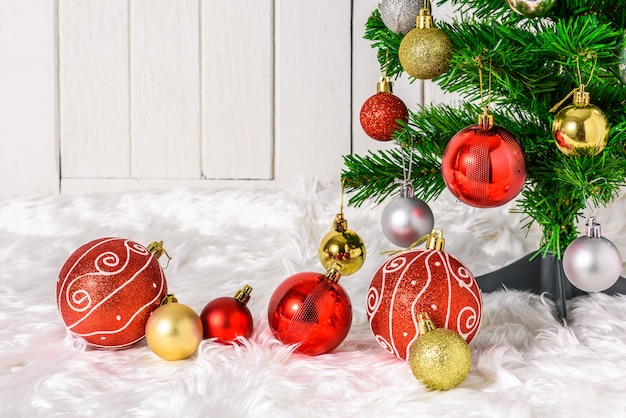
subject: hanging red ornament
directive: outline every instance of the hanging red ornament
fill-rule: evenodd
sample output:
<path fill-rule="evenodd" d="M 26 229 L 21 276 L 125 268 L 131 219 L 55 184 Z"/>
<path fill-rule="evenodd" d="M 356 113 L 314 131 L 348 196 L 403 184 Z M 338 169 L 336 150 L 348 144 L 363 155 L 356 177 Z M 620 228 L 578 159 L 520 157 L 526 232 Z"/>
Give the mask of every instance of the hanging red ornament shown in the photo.
<path fill-rule="evenodd" d="M 568 280 L 578 289 L 588 292 L 600 292 L 608 289 L 615 284 L 620 277 L 622 266 L 622 259 L 618 248 L 609 240 L 601 235 L 601 229 L 594 217 L 590 217 L 587 222 L 586 235 L 573 240 L 566 249 L 563 255 L 563 269 Z"/>
<path fill-rule="evenodd" d="M 514 199 L 522 189 L 526 179 L 527 171 L 524 153 L 520 143 L 514 135 L 504 128 L 494 125 L 493 116 L 485 112 L 479 116 L 479 122 L 460 131 L 449 141 L 443 153 L 441 170 L 444 182 L 453 195 L 466 204 L 480 208 L 490 208 L 500 206 Z"/>
<path fill-rule="evenodd" d="M 295 351 L 301 353 L 309 355 L 317 355 L 327 353 L 333 350 L 342 343 L 349 331 L 352 320 L 352 309 L 350 299 L 343 287 L 338 282 L 341 273 L 336 268 L 330 268 L 323 274 L 312 272 L 297 273 L 283 281 L 272 294 L 268 309 L 268 318 L 269 326 L 274 336 L 286 345 L 297 344 Z"/>
<path fill-rule="evenodd" d="M 129 346 L 141 340 L 145 334 L 145 325 L 152 311 L 158 308 L 162 299 L 167 293 L 167 285 L 165 276 L 158 259 L 165 251 L 162 246 L 162 242 L 153 242 L 146 248 L 140 244 L 123 238 L 100 238 L 84 244 L 71 254 L 62 267 L 59 273 L 56 286 L 56 301 L 59 312 L 68 330 L 77 337 L 83 338 L 90 346 L 117 349 Z"/>
<path fill-rule="evenodd" d="M 149 317 L 145 327 L 146 341 L 150 349 L 161 358 L 171 361 L 186 359 L 195 353 L 202 339 L 203 332 L 202 323 L 199 317 L 193 309 L 186 305 L 179 303 L 173 294 L 164 297 L 159 307 Z"/>
<path fill-rule="evenodd" d="M 252 288 L 248 285 L 246 285 L 236 293 L 234 297 L 220 297 L 209 302 L 202 310 L 200 316 L 203 326 L 203 339 L 216 338 L 218 342 L 225 344 L 236 342 L 239 337 L 248 338 L 251 336 L 253 329 L 253 318 L 251 313 L 247 306 Z"/>
<path fill-rule="evenodd" d="M 360 114 L 360 122 L 363 129 L 367 135 L 376 140 L 383 141 L 390 141 L 393 133 L 401 127 L 397 121 L 400 120 L 406 122 L 408 119 L 408 110 L 404 102 L 392 93 L 392 83 L 387 76 L 383 75 L 377 85 L 377 93 L 366 100 L 361 109 Z"/>
<path fill-rule="evenodd" d="M 385 350 L 406 361 L 411 346 L 419 336 L 418 320 L 417 315 L 421 312 L 427 312 L 432 319 L 442 327 L 457 332 L 469 343 L 477 333 L 482 317 L 482 294 L 472 273 L 463 263 L 450 254 L 445 252 L 443 235 L 440 230 L 433 230 L 427 237 L 426 248 L 401 251 L 393 256 L 378 269 L 371 282 L 366 297 L 366 312 L 373 335 Z"/>

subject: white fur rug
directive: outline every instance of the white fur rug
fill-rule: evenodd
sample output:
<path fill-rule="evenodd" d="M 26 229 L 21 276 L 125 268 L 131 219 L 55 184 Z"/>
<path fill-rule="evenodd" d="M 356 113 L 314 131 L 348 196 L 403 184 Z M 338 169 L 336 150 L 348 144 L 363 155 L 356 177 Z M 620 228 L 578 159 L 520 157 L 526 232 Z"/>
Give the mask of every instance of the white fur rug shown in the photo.
<path fill-rule="evenodd" d="M 558 321 L 551 299 L 512 290 L 485 294 L 482 326 L 472 343 L 473 365 L 469 376 L 459 387 L 445 392 L 429 391 L 413 377 L 409 365 L 386 353 L 371 336 L 365 313 L 365 296 L 371 277 L 387 256 L 378 254 L 393 247 L 380 232 L 379 221 L 383 206 L 346 207 L 344 213 L 350 227 L 362 237 L 369 253 L 361 271 L 340 280 L 351 297 L 354 311 L 352 328 L 343 344 L 330 354 L 313 357 L 293 353 L 273 338 L 266 321 L 267 303 L 275 288 L 287 277 L 301 271 L 323 271 L 317 257 L 318 244 L 339 210 L 340 185 L 323 185 L 306 180 L 288 190 L 261 190 L 253 187 L 216 190 L 179 190 L 79 197 L 65 196 L 7 199 L 0 202 L 0 394 L 3 417 L 59 416 L 266 417 L 441 417 L 445 416 L 508 417 L 613 417 L 626 416 L 626 297 L 598 294 L 569 300 L 567 327 Z M 160 239 L 173 259 L 166 273 L 170 292 L 199 313 L 208 301 L 221 296 L 232 296 L 246 282 L 253 287 L 249 307 L 255 319 L 255 331 L 248 345 L 237 347 L 203 341 L 197 354 L 188 360 L 169 362 L 155 356 L 143 341 L 129 349 L 118 351 L 90 350 L 67 334 L 55 305 L 55 280 L 66 258 L 81 245 L 93 239 L 115 235 L 145 244 Z M 459 258 L 478 276 L 510 263 L 536 249 L 539 235 L 535 228 L 527 236 L 520 228 L 521 215 L 507 213 L 510 206 L 494 209 L 471 209 L 445 194 L 431 205 L 436 217 L 436 227 L 445 230 L 446 250 Z M 609 207 L 595 212 L 604 233 L 626 256 L 626 192 Z"/>

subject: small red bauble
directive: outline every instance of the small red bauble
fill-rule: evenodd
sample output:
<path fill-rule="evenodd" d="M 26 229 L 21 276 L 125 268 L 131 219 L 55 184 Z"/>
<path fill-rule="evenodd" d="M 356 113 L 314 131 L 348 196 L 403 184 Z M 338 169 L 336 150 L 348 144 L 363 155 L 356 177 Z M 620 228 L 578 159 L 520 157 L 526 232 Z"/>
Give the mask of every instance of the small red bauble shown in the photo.
<path fill-rule="evenodd" d="M 83 338 L 89 345 L 100 348 L 122 349 L 137 342 L 145 336 L 145 327 L 150 314 L 156 309 L 167 292 L 166 278 L 157 258 L 164 252 L 160 244 L 152 243 L 149 250 L 140 244 L 123 238 L 101 238 L 85 244 L 72 253 L 61 268 L 56 285 L 56 301 L 59 312 L 67 328 L 73 335 Z"/>
<path fill-rule="evenodd" d="M 274 292 L 270 300 L 268 310 L 268 320 L 270 328 L 274 336 L 286 345 L 298 344 L 294 351 L 310 355 L 317 355 L 327 353 L 331 351 L 341 344 L 349 332 L 352 320 L 352 309 L 350 300 L 348 295 L 342 286 L 335 281 L 339 279 L 339 273 L 332 268 L 324 274 L 309 272 L 298 273 L 283 281 Z"/>
<path fill-rule="evenodd" d="M 236 342 L 238 337 L 248 338 L 252 335 L 253 327 L 253 318 L 251 313 L 246 304 L 250 297 L 251 287 L 246 285 L 233 297 L 222 297 L 212 300 L 205 306 L 201 312 L 200 317 L 203 327 L 203 339 L 216 338 L 216 341 L 225 344 L 232 342 Z"/>
<path fill-rule="evenodd" d="M 366 100 L 361 109 L 360 114 L 360 123 L 365 133 L 370 137 L 376 140 L 383 141 L 387 141 L 391 140 L 393 132 L 401 127 L 396 120 L 401 120 L 405 122 L 408 120 L 408 110 L 403 101 L 396 96 L 392 94 L 392 83 L 388 77 L 382 76 L 377 86 L 377 93 Z"/>
<path fill-rule="evenodd" d="M 525 183 L 527 171 L 523 150 L 518 140 L 508 131 L 501 127 L 488 124 L 478 124 L 466 128 L 457 133 L 449 142 L 444 151 L 442 161 L 442 175 L 445 183 L 454 196 L 468 205 L 481 208 L 488 208 L 500 206 L 515 198 L 522 189 Z"/>
<path fill-rule="evenodd" d="M 428 248 L 404 251 L 393 256 L 378 269 L 371 282 L 366 296 L 366 312 L 373 335 L 384 349 L 402 359 L 407 360 L 412 343 L 419 337 L 418 314 L 426 311 L 431 319 L 442 327 L 458 333 L 469 343 L 475 336 L 479 328 L 482 316 L 482 295 L 475 278 L 467 267 L 453 256 L 443 251 L 443 238 L 441 237 L 441 250 Z M 433 234 L 441 232 L 434 230 Z"/>

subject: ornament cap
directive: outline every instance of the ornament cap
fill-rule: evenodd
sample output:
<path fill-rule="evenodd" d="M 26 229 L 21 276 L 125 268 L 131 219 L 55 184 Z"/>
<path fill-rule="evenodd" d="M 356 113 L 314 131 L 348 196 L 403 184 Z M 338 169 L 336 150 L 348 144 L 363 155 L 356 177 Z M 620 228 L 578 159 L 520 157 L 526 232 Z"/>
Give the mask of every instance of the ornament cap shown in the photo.
<path fill-rule="evenodd" d="M 332 229 L 337 232 L 339 233 L 343 233 L 344 232 L 348 229 L 347 220 L 343 217 L 343 213 L 338 213 L 335 218 L 333 222 Z"/>
<path fill-rule="evenodd" d="M 416 28 L 419 29 L 428 29 L 433 27 L 433 19 L 431 14 L 430 13 L 430 8 L 425 7 L 420 10 L 419 14 L 416 18 Z"/>
<path fill-rule="evenodd" d="M 382 75 L 384 76 L 381 76 L 379 81 L 377 84 L 376 92 L 379 93 L 391 93 L 393 92 L 392 88 L 393 84 L 390 80 L 386 75 Z"/>
<path fill-rule="evenodd" d="M 494 117 L 491 113 L 490 115 L 486 109 L 483 113 L 478 115 L 478 125 L 486 129 L 491 128 L 494 124 Z"/>
<path fill-rule="evenodd" d="M 163 241 L 158 241 L 160 242 L 153 241 L 147 246 L 147 250 L 154 255 L 155 258 L 158 259 L 164 254 L 165 254 L 167 258 L 167 262 L 164 268 L 164 269 L 168 267 L 170 262 L 172 258 L 163 247 Z"/>
<path fill-rule="evenodd" d="M 246 284 L 239 290 L 237 292 L 234 297 L 237 300 L 243 303 L 243 304 L 247 304 L 250 298 L 250 294 L 252 290 L 252 287 Z"/>
<path fill-rule="evenodd" d="M 590 95 L 589 93 L 584 91 L 582 87 L 580 87 L 582 88 L 575 93 L 573 101 L 574 105 L 579 107 L 586 106 L 590 104 Z"/>
<path fill-rule="evenodd" d="M 178 299 L 176 298 L 174 294 L 167 294 L 167 295 L 163 297 L 159 305 L 160 306 L 161 306 L 172 303 L 178 303 Z"/>
<path fill-rule="evenodd" d="M 404 198 L 413 198 L 414 196 L 414 189 L 413 187 L 408 180 L 404 182 L 404 183 L 401 190 L 401 197 Z"/>
<path fill-rule="evenodd" d="M 596 222 L 595 217 L 590 217 L 587 222 L 586 231 L 586 236 L 590 238 L 600 238 L 601 236 L 601 229 L 600 224 Z"/>
<path fill-rule="evenodd" d="M 418 314 L 418 324 L 419 334 L 420 336 L 425 334 L 432 330 L 436 329 L 436 327 L 434 323 L 429 317 L 428 313 L 426 312 L 422 312 Z"/>
<path fill-rule="evenodd" d="M 341 272 L 342 266 L 338 263 L 334 263 L 331 267 L 330 266 L 324 274 L 324 278 L 325 277 L 328 279 L 333 283 L 337 283 L 341 277 Z"/>
<path fill-rule="evenodd" d="M 445 247 L 445 240 L 443 237 L 443 233 L 441 230 L 433 229 L 431 233 L 428 236 L 426 243 L 426 249 L 439 251 L 443 251 Z"/>

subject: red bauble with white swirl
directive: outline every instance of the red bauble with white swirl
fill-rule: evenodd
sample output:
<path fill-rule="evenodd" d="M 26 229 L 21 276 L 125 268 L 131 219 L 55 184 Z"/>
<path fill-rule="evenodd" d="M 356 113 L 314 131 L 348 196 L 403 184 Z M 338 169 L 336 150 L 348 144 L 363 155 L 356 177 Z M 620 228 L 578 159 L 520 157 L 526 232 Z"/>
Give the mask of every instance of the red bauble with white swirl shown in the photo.
<path fill-rule="evenodd" d="M 469 343 L 475 336 L 479 328 L 482 316 L 482 295 L 474 276 L 466 266 L 453 256 L 443 251 L 424 249 L 418 249 L 401 252 L 392 257 L 380 267 L 372 279 L 367 295 L 366 313 L 373 335 L 385 350 L 404 360 L 408 358 L 410 347 L 419 336 L 418 314 L 426 311 L 437 327 L 449 329 L 458 333 Z"/>
<path fill-rule="evenodd" d="M 83 338 L 89 345 L 100 348 L 120 349 L 131 345 L 141 340 L 145 335 L 145 325 L 150 315 L 159 305 L 162 299 L 167 293 L 167 285 L 164 273 L 156 257 L 141 244 L 123 238 L 101 238 L 85 244 L 72 253 L 61 268 L 56 285 L 56 301 L 59 312 L 68 330 L 77 337 Z"/>

